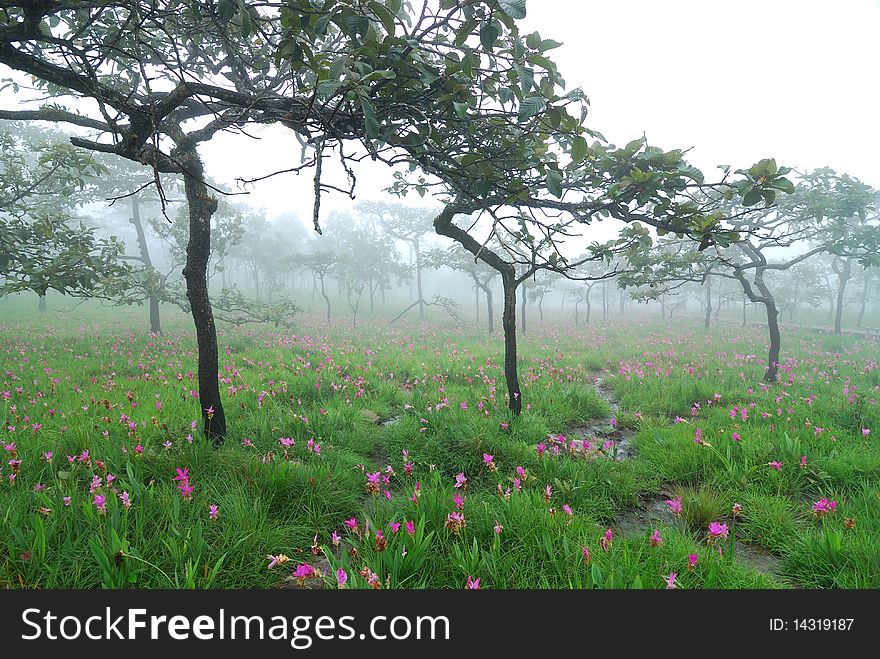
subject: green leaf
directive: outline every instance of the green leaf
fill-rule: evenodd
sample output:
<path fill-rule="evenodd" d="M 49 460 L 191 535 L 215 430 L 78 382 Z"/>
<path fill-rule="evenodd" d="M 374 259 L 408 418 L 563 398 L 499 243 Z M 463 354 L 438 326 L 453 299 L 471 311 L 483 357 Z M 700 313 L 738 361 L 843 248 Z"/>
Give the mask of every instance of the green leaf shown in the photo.
<path fill-rule="evenodd" d="M 769 186 L 787 194 L 793 194 L 795 191 L 795 186 L 789 179 L 785 178 L 776 178 Z"/>
<path fill-rule="evenodd" d="M 546 108 L 546 99 L 542 96 L 531 96 L 524 98 L 520 104 L 518 117 L 519 121 L 524 121 L 541 112 Z"/>
<path fill-rule="evenodd" d="M 480 42 L 485 49 L 490 51 L 493 49 L 494 45 L 500 34 L 500 30 L 494 23 L 486 22 L 480 27 Z"/>
<path fill-rule="evenodd" d="M 546 178 L 546 184 L 549 192 L 558 198 L 561 198 L 563 193 L 562 184 L 562 174 L 558 171 L 552 169 L 548 171 Z"/>
<path fill-rule="evenodd" d="M 573 162 L 578 163 L 582 162 L 586 157 L 588 153 L 588 145 L 586 140 L 581 136 L 576 136 L 572 142 L 571 155 Z"/>
<path fill-rule="evenodd" d="M 752 187 L 744 196 L 743 199 L 743 205 L 747 207 L 752 206 L 760 202 L 762 198 L 761 189 Z"/>
<path fill-rule="evenodd" d="M 379 139 L 380 127 L 376 114 L 376 109 L 369 97 L 362 95 L 359 98 L 364 117 L 365 128 L 367 135 L 370 139 Z"/>
<path fill-rule="evenodd" d="M 346 18 L 345 23 L 347 30 L 354 35 L 358 35 L 362 37 L 366 35 L 370 27 L 370 22 L 367 16 L 359 15 L 353 15 Z"/>
<path fill-rule="evenodd" d="M 387 34 L 393 36 L 395 33 L 395 12 L 393 12 L 378 2 L 374 0 L 368 3 L 369 7 L 377 17 L 382 24 Z"/>
<path fill-rule="evenodd" d="M 466 117 L 468 113 L 468 104 L 461 102 L 453 102 L 454 109 L 457 116 L 462 119 Z"/>
<path fill-rule="evenodd" d="M 526 17 L 526 0 L 499 0 L 499 4 L 502 10 L 503 11 L 512 18 L 517 19 L 522 19 Z"/>
<path fill-rule="evenodd" d="M 560 47 L 564 44 L 551 39 L 545 39 L 547 40 L 542 40 L 539 46 L 539 51 L 544 52 Z"/>

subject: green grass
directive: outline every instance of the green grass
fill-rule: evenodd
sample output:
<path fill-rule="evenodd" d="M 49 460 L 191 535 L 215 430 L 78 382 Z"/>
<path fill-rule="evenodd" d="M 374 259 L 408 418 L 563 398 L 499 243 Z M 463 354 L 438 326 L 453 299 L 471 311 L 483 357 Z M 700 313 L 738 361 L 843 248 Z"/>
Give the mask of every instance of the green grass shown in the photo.
<path fill-rule="evenodd" d="M 491 588 L 663 588 L 671 571 L 679 588 L 880 588 L 880 384 L 876 343 L 852 337 L 821 337 L 803 331 L 786 338 L 780 384 L 762 386 L 764 338 L 759 330 L 722 327 L 709 333 L 637 322 L 577 329 L 563 323 L 533 324 L 519 347 L 525 411 L 516 419 L 506 409 L 500 338 L 487 339 L 478 328 L 389 324 L 366 318 L 358 329 L 305 316 L 299 331 L 220 327 L 220 368 L 230 435 L 219 449 L 209 444 L 192 424 L 199 417 L 194 338 L 189 319 L 166 309 L 165 336 L 152 338 L 141 331 L 143 310 L 97 310 L 86 307 L 41 316 L 6 300 L 0 328 L 0 413 L 3 417 L 0 486 L 0 588 L 267 588 L 281 585 L 298 562 L 320 566 L 331 588 L 338 568 L 349 574 L 348 587 L 371 587 L 360 571 L 376 572 L 383 588 L 462 588 L 470 575 Z M 577 426 L 607 427 L 612 413 L 631 436 L 636 456 L 616 462 L 593 449 L 590 454 L 536 450 L 537 444 Z M 781 567 L 773 573 L 759 570 L 723 543 L 721 555 L 708 541 L 708 523 L 726 523 L 739 541 L 776 555 Z M 641 531 L 621 533 L 620 520 L 643 501 L 682 496 L 682 515 L 646 521 Z M 616 413 L 591 383 L 601 369 L 620 406 Z M 462 494 L 465 528 L 446 528 L 456 492 Z M 837 501 L 836 511 L 820 519 L 811 508 L 822 496 Z M 192 499 L 177 490 L 176 470 L 187 468 Z M 387 475 L 378 495 L 367 492 L 367 473 Z M 268 556 L 281 554 L 291 561 L 268 571 Z M 599 546 L 606 527 L 615 532 L 609 551 Z M 465 491 L 453 487 L 460 472 L 468 478 Z M 655 547 L 648 539 L 655 527 L 664 541 Z M 94 495 L 105 496 L 106 512 L 96 509 Z M 414 534 L 391 525 L 413 521 Z M 357 518 L 357 534 L 343 523 Z M 386 537 L 377 547 L 376 528 Z"/>

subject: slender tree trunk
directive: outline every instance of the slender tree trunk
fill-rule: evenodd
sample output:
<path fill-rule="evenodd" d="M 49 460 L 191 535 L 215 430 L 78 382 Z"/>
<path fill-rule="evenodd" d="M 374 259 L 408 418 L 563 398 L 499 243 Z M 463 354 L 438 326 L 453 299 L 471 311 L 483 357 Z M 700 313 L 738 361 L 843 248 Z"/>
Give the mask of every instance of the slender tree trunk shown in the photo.
<path fill-rule="evenodd" d="M 494 334 L 494 321 L 493 298 L 493 293 L 490 285 L 483 288 L 483 289 L 486 296 L 487 306 L 488 330 L 489 334 Z"/>
<path fill-rule="evenodd" d="M 862 329 L 866 306 L 868 289 L 870 276 L 869 275 L 869 271 L 866 267 L 863 271 L 863 287 L 860 300 L 860 309 L 857 321 L 857 327 Z"/>
<path fill-rule="evenodd" d="M 523 335 L 527 334 L 526 333 L 526 317 L 527 295 L 526 285 L 524 281 L 522 284 L 521 303 L 522 307 L 521 312 L 521 330 Z"/>
<path fill-rule="evenodd" d="M 217 200 L 208 194 L 202 162 L 194 146 L 185 143 L 174 150 L 174 154 L 184 170 L 184 182 L 189 213 L 189 238 L 186 250 L 187 257 L 183 273 L 196 331 L 198 354 L 199 399 L 201 408 L 205 435 L 215 442 L 221 441 L 227 433 L 226 419 L 219 393 L 217 336 L 213 313 L 208 294 L 207 279 L 207 269 L 211 247 L 211 217 L 217 209 Z"/>
<path fill-rule="evenodd" d="M 415 236 L 413 243 L 415 258 L 416 271 L 417 289 L 419 305 L 419 315 L 420 319 L 424 319 L 425 315 L 424 308 L 424 301 L 422 283 L 422 272 L 420 256 L 420 247 L 419 238 Z"/>
<path fill-rule="evenodd" d="M 509 408 L 516 415 L 520 414 L 522 407 L 521 394 L 517 370 L 516 319 L 516 286 L 515 275 L 511 272 L 502 274 L 502 282 L 504 299 L 502 323 L 503 327 L 505 352 L 504 357 L 504 366 L 505 376 L 509 398 Z"/>
<path fill-rule="evenodd" d="M 226 289 L 227 287 L 226 269 L 225 264 L 221 261 L 220 267 L 221 281 L 221 285 L 222 289 Z"/>
<path fill-rule="evenodd" d="M 852 258 L 850 257 L 843 260 L 843 264 L 842 268 L 835 267 L 838 277 L 838 282 L 836 300 L 836 308 L 834 320 L 834 333 L 838 335 L 842 334 L 842 316 L 845 298 L 845 291 L 847 284 L 851 277 L 852 267 Z"/>
<path fill-rule="evenodd" d="M 577 299 L 576 301 L 575 308 L 575 327 L 577 328 L 579 324 L 579 304 L 581 303 L 581 299 Z"/>
<path fill-rule="evenodd" d="M 591 310 L 591 302 L 588 294 L 586 301 L 587 308 L 586 313 L 585 320 L 585 324 L 588 325 L 590 324 Z"/>
<path fill-rule="evenodd" d="M 602 290 L 603 316 L 603 320 L 607 321 L 608 317 L 608 298 L 607 281 L 604 281 L 602 285 Z"/>
<path fill-rule="evenodd" d="M 711 322 L 712 307 L 711 284 L 711 280 L 707 276 L 706 283 L 706 306 L 704 322 L 704 329 L 709 330 Z"/>
<path fill-rule="evenodd" d="M 745 327 L 747 323 L 747 300 L 744 296 L 742 306 L 742 327 Z"/>
<path fill-rule="evenodd" d="M 767 316 L 770 341 L 767 370 L 764 378 L 766 382 L 772 383 L 777 382 L 781 343 L 781 336 L 778 321 L 778 309 L 773 301 L 768 301 L 765 305 Z"/>
<path fill-rule="evenodd" d="M 476 323 L 479 324 L 480 322 L 480 306 L 479 291 L 479 287 L 475 285 L 474 287 L 475 299 L 476 319 Z"/>
<path fill-rule="evenodd" d="M 139 203 L 137 195 L 131 197 L 131 202 L 132 216 L 129 221 L 134 227 L 139 248 L 140 256 L 144 266 L 151 278 L 155 278 L 155 271 L 151 259 L 140 214 Z M 149 306 L 150 332 L 161 336 L 162 332 L 161 327 L 159 301 L 155 290 L 150 290 L 148 300 Z"/>
<path fill-rule="evenodd" d="M 544 295 L 539 296 L 539 302 L 538 306 L 539 310 L 539 318 L 542 324 L 543 322 L 543 305 Z"/>
<path fill-rule="evenodd" d="M 324 275 L 321 273 L 318 277 L 320 284 L 320 293 L 325 301 L 326 307 L 326 320 L 329 321 L 331 316 L 331 308 L 329 296 L 326 294 L 325 287 L 325 282 Z"/>
<path fill-rule="evenodd" d="M 38 309 L 41 313 L 45 313 L 47 310 L 47 302 L 46 295 L 39 295 Z"/>

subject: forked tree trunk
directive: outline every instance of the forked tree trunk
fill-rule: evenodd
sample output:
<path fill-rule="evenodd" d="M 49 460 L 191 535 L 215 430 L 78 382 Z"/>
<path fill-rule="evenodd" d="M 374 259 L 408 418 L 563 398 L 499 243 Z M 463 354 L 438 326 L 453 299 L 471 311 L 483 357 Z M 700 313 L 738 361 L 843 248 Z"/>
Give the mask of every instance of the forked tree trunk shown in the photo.
<path fill-rule="evenodd" d="M 140 214 L 139 203 L 137 196 L 131 197 L 132 211 L 132 216 L 130 221 L 135 230 L 141 259 L 146 269 L 151 276 L 155 278 L 155 271 L 151 259 Z M 148 300 L 149 306 L 150 328 L 151 333 L 162 335 L 160 315 L 159 301 L 155 291 L 151 291 Z"/>
<path fill-rule="evenodd" d="M 320 283 L 320 293 L 325 301 L 326 305 L 326 320 L 329 322 L 331 315 L 331 308 L 329 296 L 326 294 L 325 287 L 325 282 L 324 275 L 322 274 L 318 276 Z"/>
<path fill-rule="evenodd" d="M 863 271 L 863 287 L 861 295 L 859 315 L 857 321 L 857 327 L 862 329 L 866 306 L 869 281 L 869 272 L 866 267 Z"/>
<path fill-rule="evenodd" d="M 217 209 L 217 200 L 209 195 L 204 179 L 204 167 L 194 146 L 190 144 L 178 145 L 174 153 L 184 172 L 183 176 L 189 215 L 189 238 L 186 250 L 186 264 L 182 272 L 186 281 L 187 293 L 196 330 L 198 350 L 198 366 L 199 398 L 205 435 L 215 442 L 221 442 L 227 433 L 226 419 L 219 392 L 217 336 L 214 318 L 208 294 L 207 269 L 211 247 L 211 218 Z"/>

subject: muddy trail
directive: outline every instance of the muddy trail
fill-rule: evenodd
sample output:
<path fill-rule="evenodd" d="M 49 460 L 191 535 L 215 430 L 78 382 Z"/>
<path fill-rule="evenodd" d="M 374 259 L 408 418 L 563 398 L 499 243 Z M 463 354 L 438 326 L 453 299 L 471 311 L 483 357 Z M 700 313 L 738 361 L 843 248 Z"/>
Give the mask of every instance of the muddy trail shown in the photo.
<path fill-rule="evenodd" d="M 595 371 L 590 373 L 595 390 L 608 404 L 611 409 L 611 416 L 585 425 L 574 426 L 568 429 L 566 436 L 569 441 L 576 436 L 589 439 L 595 436 L 601 440 L 610 439 L 614 441 L 616 452 L 611 454 L 618 460 L 624 460 L 635 456 L 635 449 L 632 442 L 636 430 L 613 428 L 612 419 L 618 416 L 620 409 L 619 402 L 612 388 L 605 380 L 605 372 Z M 645 494 L 639 504 L 620 510 L 611 523 L 611 528 L 625 537 L 638 537 L 649 533 L 659 525 L 674 527 L 681 524 L 665 501 L 673 497 L 670 491 L 658 494 Z M 763 574 L 791 583 L 784 575 L 781 557 L 773 554 L 764 548 L 736 540 L 734 550 L 735 559 Z"/>

